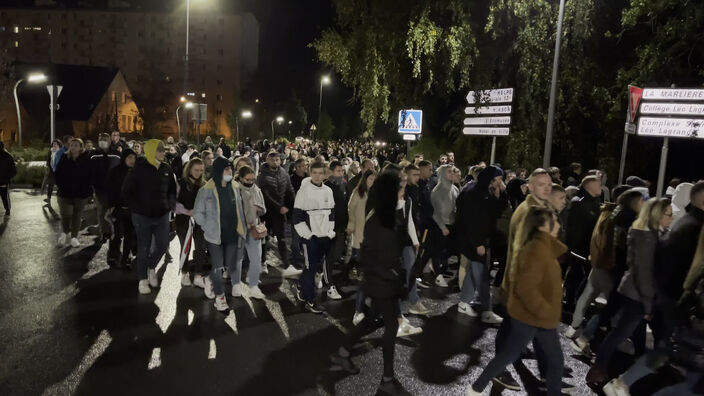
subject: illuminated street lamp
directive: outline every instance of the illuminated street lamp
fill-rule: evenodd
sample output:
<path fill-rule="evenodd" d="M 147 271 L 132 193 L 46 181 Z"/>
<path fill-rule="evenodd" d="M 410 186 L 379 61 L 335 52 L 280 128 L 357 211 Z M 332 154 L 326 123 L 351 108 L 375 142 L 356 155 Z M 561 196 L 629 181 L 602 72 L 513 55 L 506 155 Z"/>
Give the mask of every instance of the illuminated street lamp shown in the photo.
<path fill-rule="evenodd" d="M 322 109 L 322 97 L 323 85 L 329 85 L 331 81 L 329 76 L 322 76 L 320 82 L 320 92 L 319 101 L 318 118 L 318 122 L 320 122 L 320 117 Z"/>
<path fill-rule="evenodd" d="M 20 148 L 22 145 L 22 131 L 20 109 L 18 99 L 17 91 L 19 86 L 21 82 L 26 81 L 30 83 L 35 83 L 42 82 L 47 80 L 47 76 L 42 73 L 34 73 L 29 75 L 28 75 L 26 79 L 22 79 L 18 80 L 14 86 L 13 91 L 16 105 L 18 128 L 18 141 Z"/>
<path fill-rule="evenodd" d="M 181 127 L 179 115 L 179 111 L 182 106 L 182 105 L 179 105 L 176 110 L 176 114 L 177 126 L 179 134 L 179 141 L 181 138 Z M 190 102 L 185 102 L 183 105 L 186 109 L 189 109 L 193 107 L 193 103 L 189 101 Z M 180 100 L 183 102 L 185 101 L 185 97 L 182 96 Z M 185 126 L 185 114 L 184 112 L 184 128 Z"/>
<path fill-rule="evenodd" d="M 240 116 L 244 119 L 247 119 L 252 118 L 253 115 L 251 111 L 247 110 L 243 110 L 241 114 L 242 115 L 235 117 L 236 125 L 236 144 L 239 144 L 239 118 Z"/>
<path fill-rule="evenodd" d="M 277 116 L 276 119 L 271 121 L 272 137 L 272 141 L 275 140 L 275 132 L 273 123 L 275 121 L 280 125 L 285 121 L 283 116 Z"/>

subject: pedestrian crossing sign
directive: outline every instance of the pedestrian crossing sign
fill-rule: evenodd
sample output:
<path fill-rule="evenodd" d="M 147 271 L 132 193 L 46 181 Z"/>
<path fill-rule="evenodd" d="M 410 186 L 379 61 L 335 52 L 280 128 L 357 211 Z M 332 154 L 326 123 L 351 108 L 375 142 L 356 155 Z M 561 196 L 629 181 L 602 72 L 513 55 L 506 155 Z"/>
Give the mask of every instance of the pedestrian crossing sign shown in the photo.
<path fill-rule="evenodd" d="M 421 134 L 422 126 L 422 110 L 408 109 L 410 110 L 403 110 L 399 111 L 398 132 L 404 134 Z"/>

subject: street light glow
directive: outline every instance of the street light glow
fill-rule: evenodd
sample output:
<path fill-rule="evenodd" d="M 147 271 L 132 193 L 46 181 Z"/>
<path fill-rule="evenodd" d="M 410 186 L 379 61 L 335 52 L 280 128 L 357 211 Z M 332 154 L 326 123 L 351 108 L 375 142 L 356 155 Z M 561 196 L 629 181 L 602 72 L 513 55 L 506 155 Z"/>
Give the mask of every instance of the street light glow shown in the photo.
<path fill-rule="evenodd" d="M 33 82 L 31 83 L 37 82 L 41 82 L 47 80 L 47 76 L 45 74 L 41 73 L 33 73 L 35 74 L 30 74 L 27 79 L 28 82 Z"/>
<path fill-rule="evenodd" d="M 241 115 L 243 119 L 244 118 L 251 118 L 252 116 L 252 112 L 248 110 L 244 110 Z"/>
<path fill-rule="evenodd" d="M 186 101 L 186 100 L 185 96 L 181 96 L 180 98 L 180 102 L 182 102 L 182 103 Z"/>
<path fill-rule="evenodd" d="M 329 76 L 323 76 L 321 80 L 321 83 L 325 85 L 329 84 L 331 80 L 330 80 Z"/>
<path fill-rule="evenodd" d="M 289 125 L 293 123 L 292 122 L 290 119 L 288 122 Z"/>
<path fill-rule="evenodd" d="M 284 121 L 284 117 L 282 116 L 277 116 L 276 119 L 277 123 L 283 123 Z"/>
<path fill-rule="evenodd" d="M 193 107 L 193 102 L 186 102 L 185 104 L 185 108 L 189 109 Z"/>
<path fill-rule="evenodd" d="M 255 103 L 259 103 L 259 99 L 257 97 L 255 100 Z"/>

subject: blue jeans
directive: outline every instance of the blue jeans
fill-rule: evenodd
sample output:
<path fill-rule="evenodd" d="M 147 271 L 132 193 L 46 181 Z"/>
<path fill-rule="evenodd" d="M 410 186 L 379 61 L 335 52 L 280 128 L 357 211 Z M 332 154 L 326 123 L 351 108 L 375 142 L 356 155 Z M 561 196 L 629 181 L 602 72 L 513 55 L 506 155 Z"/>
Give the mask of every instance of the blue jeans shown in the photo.
<path fill-rule="evenodd" d="M 413 281 L 413 286 L 409 292 L 408 299 L 411 305 L 414 305 L 420 300 L 417 289 L 417 285 L 415 279 L 411 280 L 411 270 L 415 262 L 416 258 L 416 252 L 414 246 L 407 246 L 403 248 L 402 254 L 403 262 L 403 267 L 406 271 L 406 284 L 409 284 L 409 282 Z"/>
<path fill-rule="evenodd" d="M 508 331 L 505 338 L 501 350 L 497 350 L 496 356 L 492 359 L 472 386 L 475 391 L 482 392 L 492 379 L 499 374 L 510 364 L 516 361 L 520 356 L 522 352 L 531 341 L 540 348 L 544 362 L 547 391 L 548 395 L 561 395 L 561 381 L 564 361 L 557 329 L 545 329 L 532 326 L 512 318 L 505 318 L 504 323 L 510 320 L 511 324 L 503 328 Z"/>
<path fill-rule="evenodd" d="M 237 254 L 236 262 L 234 271 L 230 271 L 231 281 L 233 286 L 240 283 L 242 266 L 245 250 L 249 261 L 249 268 L 247 272 L 247 282 L 250 287 L 258 285 L 261 272 L 261 261 L 262 247 L 261 240 L 256 240 L 249 233 L 244 240 Z"/>
<path fill-rule="evenodd" d="M 208 251 L 209 251 L 212 268 L 210 276 L 213 286 L 213 290 L 216 296 L 223 295 L 224 293 L 224 280 L 222 276 L 224 268 L 227 267 L 230 273 L 234 284 L 234 273 L 236 270 L 237 254 L 240 247 L 241 240 L 238 236 L 237 242 L 222 244 L 215 244 L 207 242 Z M 250 266 L 253 265 L 250 259 Z"/>
<path fill-rule="evenodd" d="M 474 298 L 476 293 L 478 293 L 479 301 L 483 309 L 489 311 L 491 310 L 490 295 L 490 281 L 488 271 L 485 270 L 485 264 L 480 262 L 468 260 L 463 254 L 461 257 L 461 265 L 468 263 L 467 273 L 463 281 L 460 297 L 460 301 L 468 304 L 471 303 Z"/>
<path fill-rule="evenodd" d="M 632 335 L 636 329 L 640 326 L 644 319 L 645 314 L 643 304 L 637 301 L 631 299 L 624 296 L 621 303 L 620 316 L 615 326 L 604 339 L 599 347 L 595 361 L 595 366 L 606 370 L 609 361 L 611 357 L 620 343 Z"/>
<path fill-rule="evenodd" d="M 137 274 L 139 279 L 143 280 L 147 279 L 148 269 L 154 269 L 165 253 L 169 244 L 169 234 L 170 230 L 168 213 L 158 217 L 148 217 L 136 213 L 132 213 L 132 220 L 135 230 L 137 241 Z"/>

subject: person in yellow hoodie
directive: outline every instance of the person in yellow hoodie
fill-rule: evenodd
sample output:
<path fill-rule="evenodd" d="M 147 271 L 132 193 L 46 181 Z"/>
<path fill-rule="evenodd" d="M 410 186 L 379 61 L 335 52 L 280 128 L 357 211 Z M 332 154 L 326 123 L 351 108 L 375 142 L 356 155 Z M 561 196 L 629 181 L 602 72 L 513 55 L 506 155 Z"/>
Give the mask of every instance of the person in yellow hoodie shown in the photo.
<path fill-rule="evenodd" d="M 176 180 L 170 166 L 164 162 L 165 148 L 161 140 L 151 139 L 144 144 L 144 157 L 138 158 L 134 167 L 127 175 L 124 182 L 122 192 L 125 202 L 130 209 L 137 239 L 137 272 L 139 279 L 138 291 L 142 294 L 149 294 L 152 287 L 159 287 L 159 282 L 155 268 L 168 248 L 170 227 L 169 222 L 169 213 L 175 208 L 176 196 Z"/>
<path fill-rule="evenodd" d="M 217 157 L 213 163 L 212 178 L 198 191 L 193 210 L 193 219 L 203 230 L 212 266 L 210 277 L 206 279 L 205 292 L 207 297 L 215 300 L 214 304 L 217 311 L 225 312 L 230 310 L 225 295 L 223 272 L 227 267 L 230 274 L 237 274 L 238 254 L 242 254 L 242 249 L 247 230 L 243 206 L 238 182 L 233 180 L 233 169 L 229 161 L 222 157 Z M 239 297 L 244 293 L 248 293 L 248 288 L 239 287 L 240 279 L 233 279 L 232 297 Z"/>

